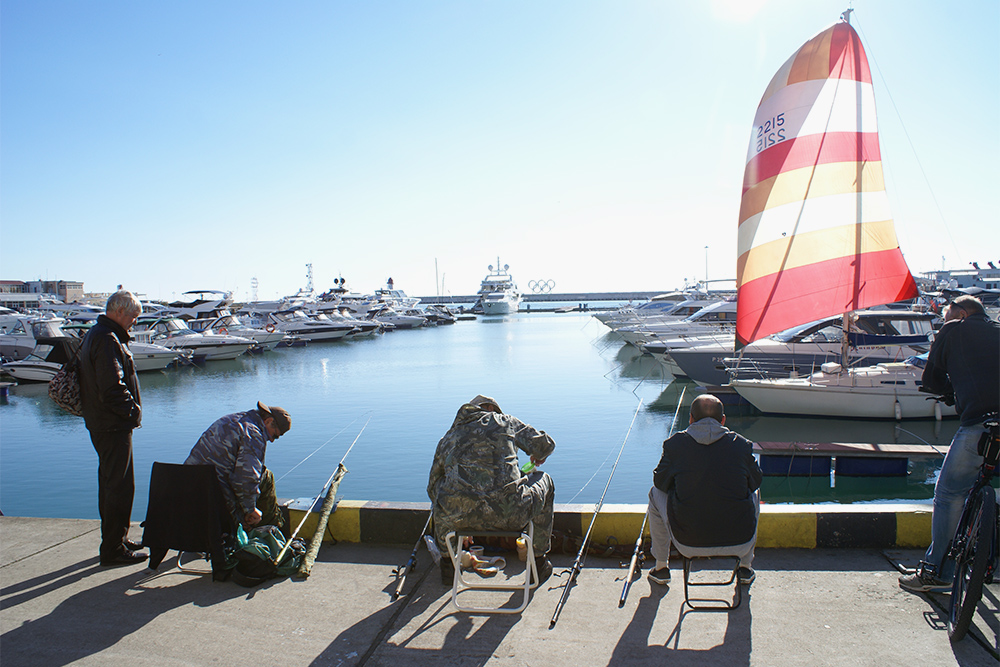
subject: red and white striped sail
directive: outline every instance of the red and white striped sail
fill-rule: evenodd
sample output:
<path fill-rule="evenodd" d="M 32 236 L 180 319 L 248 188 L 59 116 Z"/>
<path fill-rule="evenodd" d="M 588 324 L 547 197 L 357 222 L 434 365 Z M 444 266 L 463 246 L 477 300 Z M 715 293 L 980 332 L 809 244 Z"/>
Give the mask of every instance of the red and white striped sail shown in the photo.
<path fill-rule="evenodd" d="M 875 103 L 869 67 L 859 36 L 849 24 L 840 22 L 805 43 L 776 73 L 759 103 L 747 157 L 739 222 L 737 280 L 738 295 L 737 346 L 741 347 L 770 334 L 823 317 L 915 297 L 918 290 L 899 248 L 885 191 L 876 122 Z"/>

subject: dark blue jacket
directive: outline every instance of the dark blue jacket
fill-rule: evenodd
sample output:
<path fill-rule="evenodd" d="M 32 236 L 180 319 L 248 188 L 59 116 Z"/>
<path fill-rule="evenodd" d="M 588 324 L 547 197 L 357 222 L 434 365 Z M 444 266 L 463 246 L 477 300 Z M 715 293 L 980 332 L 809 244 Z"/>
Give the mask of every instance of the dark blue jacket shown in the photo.
<path fill-rule="evenodd" d="M 82 344 L 79 363 L 79 375 L 84 420 L 90 432 L 128 431 L 141 426 L 141 401 L 138 381 L 132 356 L 126 344 L 131 338 L 126 330 L 106 315 L 100 315 L 96 323 L 87 333 Z"/>
<path fill-rule="evenodd" d="M 932 345 L 922 376 L 922 386 L 928 391 L 941 395 L 954 394 L 955 404 L 963 426 L 973 425 L 982 422 L 988 413 L 997 411 L 1000 406 L 1000 325 L 982 313 L 945 323 L 938 332 Z"/>
<path fill-rule="evenodd" d="M 756 531 L 756 509 L 752 495 L 760 486 L 762 473 L 752 452 L 752 442 L 725 428 L 715 419 L 705 417 L 664 442 L 662 458 L 654 471 L 654 485 L 668 495 L 668 518 L 673 535 L 680 544 L 695 547 L 711 547 L 736 545 L 748 542 Z"/>

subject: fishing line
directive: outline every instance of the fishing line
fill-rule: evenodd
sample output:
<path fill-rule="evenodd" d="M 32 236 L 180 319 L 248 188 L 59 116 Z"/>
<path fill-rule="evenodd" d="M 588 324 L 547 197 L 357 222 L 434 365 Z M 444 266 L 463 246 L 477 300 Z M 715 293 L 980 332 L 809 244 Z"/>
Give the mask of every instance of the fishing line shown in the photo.
<path fill-rule="evenodd" d="M 945 454 L 943 453 L 934 445 L 925 440 L 918 435 L 914 433 L 900 427 L 896 424 L 895 429 L 916 438 L 926 445 L 932 448 L 937 454 L 944 456 Z"/>
<path fill-rule="evenodd" d="M 300 466 L 307 460 L 344 432 L 360 418 L 360 416 L 354 419 L 310 454 L 309 454 L 298 463 L 276 480 L 275 483 L 279 482 Z M 372 414 L 370 410 L 368 414 Z"/>

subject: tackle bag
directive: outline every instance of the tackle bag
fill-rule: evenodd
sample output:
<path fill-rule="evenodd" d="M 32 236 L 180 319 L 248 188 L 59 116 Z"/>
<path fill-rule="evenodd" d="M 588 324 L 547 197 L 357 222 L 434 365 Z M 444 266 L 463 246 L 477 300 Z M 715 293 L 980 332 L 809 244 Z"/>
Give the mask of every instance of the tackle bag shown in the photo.
<path fill-rule="evenodd" d="M 70 413 L 77 416 L 83 416 L 77 356 L 70 361 L 65 363 L 48 384 L 48 393 L 50 397 L 57 406 Z"/>
<path fill-rule="evenodd" d="M 256 586 L 271 578 L 290 576 L 297 571 L 306 552 L 306 546 L 303 540 L 297 538 L 292 541 L 279 563 L 275 564 L 274 560 L 285 545 L 286 539 L 277 526 L 267 525 L 256 527 L 247 535 L 241 525 L 237 531 L 237 545 L 232 554 L 232 580 L 245 587 Z"/>

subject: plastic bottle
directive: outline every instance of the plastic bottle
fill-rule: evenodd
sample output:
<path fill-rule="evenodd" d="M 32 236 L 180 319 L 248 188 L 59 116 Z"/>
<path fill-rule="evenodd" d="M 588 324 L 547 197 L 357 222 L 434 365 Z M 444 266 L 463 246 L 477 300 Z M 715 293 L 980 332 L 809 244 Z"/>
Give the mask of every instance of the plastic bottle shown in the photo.
<path fill-rule="evenodd" d="M 521 472 L 526 474 L 532 472 L 536 467 L 533 461 L 529 461 L 520 467 Z"/>
<path fill-rule="evenodd" d="M 519 560 L 523 562 L 526 561 L 527 555 L 527 547 L 525 539 L 526 538 L 520 537 L 516 541 L 516 546 Z"/>

